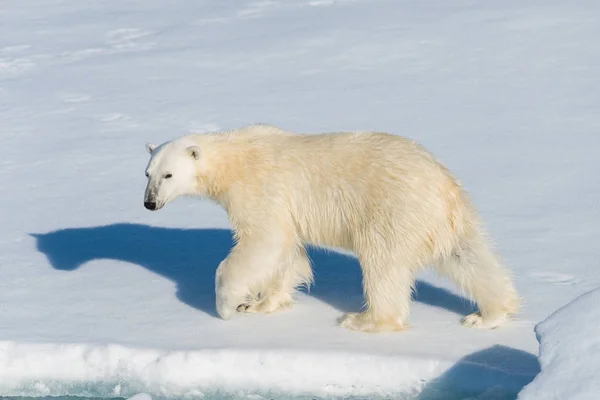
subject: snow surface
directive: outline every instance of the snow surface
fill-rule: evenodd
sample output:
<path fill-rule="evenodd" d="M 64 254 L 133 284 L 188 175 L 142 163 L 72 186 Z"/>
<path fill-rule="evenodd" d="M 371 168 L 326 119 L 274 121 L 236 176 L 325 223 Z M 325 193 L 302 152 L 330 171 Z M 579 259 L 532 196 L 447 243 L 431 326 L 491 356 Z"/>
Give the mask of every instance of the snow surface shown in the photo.
<path fill-rule="evenodd" d="M 214 393 L 251 396 L 267 392 L 326 396 L 406 395 L 432 399 L 442 397 L 511 398 L 539 372 L 534 325 L 568 301 L 600 285 L 598 151 L 600 143 L 600 2 L 588 0 L 573 2 L 545 0 L 489 2 L 422 0 L 173 1 L 143 0 L 84 2 L 73 0 L 5 0 L 0 9 L 0 177 L 3 187 L 0 197 L 0 389 L 1 395 L 133 395 L 142 391 L 154 397 L 190 397 Z M 367 335 L 336 328 L 335 321 L 344 311 L 358 310 L 362 300 L 358 264 L 352 259 L 335 253 L 313 252 L 317 284 L 291 311 L 271 316 L 243 315 L 227 323 L 214 317 L 214 270 L 232 244 L 225 212 L 209 202 L 181 199 L 155 214 L 143 209 L 145 143 L 164 141 L 188 132 L 231 128 L 262 121 L 300 132 L 375 129 L 406 135 L 424 144 L 458 175 L 471 194 L 507 264 L 513 269 L 526 306 L 517 321 L 495 331 L 462 328 L 458 320 L 473 309 L 448 281 L 423 273 L 412 310 L 410 331 L 397 334 Z"/>
<path fill-rule="evenodd" d="M 573 400 L 596 399 L 600 391 L 600 328 L 600 289 L 596 289 L 579 297 L 554 313 L 540 324 L 536 326 L 535 330 L 540 342 L 540 355 L 541 373 L 519 395 L 519 400 L 555 400 L 568 399 Z"/>

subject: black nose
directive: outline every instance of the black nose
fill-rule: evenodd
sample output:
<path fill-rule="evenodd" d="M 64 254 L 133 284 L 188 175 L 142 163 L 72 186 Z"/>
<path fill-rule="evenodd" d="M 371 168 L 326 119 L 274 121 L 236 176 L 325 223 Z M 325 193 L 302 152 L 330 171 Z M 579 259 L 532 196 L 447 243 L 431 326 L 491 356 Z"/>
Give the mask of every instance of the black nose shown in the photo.
<path fill-rule="evenodd" d="M 148 201 L 144 202 L 144 207 L 149 210 L 155 210 L 156 208 L 156 202 L 151 201 Z"/>

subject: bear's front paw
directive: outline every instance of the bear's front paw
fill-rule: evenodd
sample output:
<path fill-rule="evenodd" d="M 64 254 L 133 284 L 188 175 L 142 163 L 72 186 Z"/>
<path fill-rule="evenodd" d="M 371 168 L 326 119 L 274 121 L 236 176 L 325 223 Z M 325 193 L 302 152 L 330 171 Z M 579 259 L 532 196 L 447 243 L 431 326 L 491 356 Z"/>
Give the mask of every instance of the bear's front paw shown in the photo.
<path fill-rule="evenodd" d="M 250 310 L 251 304 L 249 303 L 242 303 L 244 304 L 240 304 L 236 309 L 237 312 L 252 312 L 248 310 Z"/>
<path fill-rule="evenodd" d="M 216 307 L 217 313 L 219 317 L 225 320 L 231 319 L 238 309 L 240 304 L 244 302 L 245 296 L 234 295 L 233 293 L 221 289 L 217 291 L 216 302 Z"/>
<path fill-rule="evenodd" d="M 406 328 L 399 318 L 375 318 L 370 312 L 366 311 L 361 313 L 347 313 L 338 320 L 339 326 L 352 330 L 372 333 L 400 331 Z"/>
<path fill-rule="evenodd" d="M 229 276 L 224 273 L 227 263 L 223 260 L 217 269 L 215 277 L 216 310 L 219 317 L 225 320 L 231 319 L 236 312 L 239 305 L 245 302 L 247 291 L 244 287 L 226 278 Z"/>
<path fill-rule="evenodd" d="M 239 305 L 237 308 L 237 312 L 256 313 L 263 313 L 267 314 L 289 308 L 293 305 L 293 298 L 289 293 L 279 293 L 265 296 L 258 299 L 252 299 Z"/>
<path fill-rule="evenodd" d="M 223 303 L 219 304 L 218 300 L 217 302 L 217 308 L 216 306 L 218 316 L 223 320 L 227 320 L 231 319 L 236 310 L 235 308 Z"/>

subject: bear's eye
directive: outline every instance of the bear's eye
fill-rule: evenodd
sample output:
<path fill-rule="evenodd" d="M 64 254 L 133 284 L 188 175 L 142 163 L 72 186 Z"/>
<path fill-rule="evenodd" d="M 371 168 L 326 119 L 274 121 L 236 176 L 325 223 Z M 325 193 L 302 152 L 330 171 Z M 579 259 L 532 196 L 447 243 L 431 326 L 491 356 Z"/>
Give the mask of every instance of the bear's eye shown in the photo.
<path fill-rule="evenodd" d="M 165 174 L 164 177 L 166 179 L 168 179 L 172 177 L 172 174 L 168 173 L 169 174 Z"/>

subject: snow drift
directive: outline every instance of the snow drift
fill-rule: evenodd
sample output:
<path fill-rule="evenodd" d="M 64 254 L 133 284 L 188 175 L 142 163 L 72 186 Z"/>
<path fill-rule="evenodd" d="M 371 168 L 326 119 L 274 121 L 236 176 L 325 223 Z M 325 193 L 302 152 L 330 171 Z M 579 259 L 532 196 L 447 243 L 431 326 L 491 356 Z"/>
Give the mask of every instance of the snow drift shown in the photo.
<path fill-rule="evenodd" d="M 600 393 L 600 323 L 600 289 L 596 289 L 581 296 L 558 310 L 536 326 L 535 331 L 540 343 L 540 356 L 541 372 L 519 395 L 519 400 L 584 400 L 597 398 Z"/>

